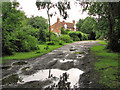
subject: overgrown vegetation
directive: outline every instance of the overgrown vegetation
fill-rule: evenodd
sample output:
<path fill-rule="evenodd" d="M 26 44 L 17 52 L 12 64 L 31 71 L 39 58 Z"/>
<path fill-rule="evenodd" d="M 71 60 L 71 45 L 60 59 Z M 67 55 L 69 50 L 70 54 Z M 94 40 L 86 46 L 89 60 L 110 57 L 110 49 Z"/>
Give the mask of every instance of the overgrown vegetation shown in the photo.
<path fill-rule="evenodd" d="M 47 21 L 46 19 L 40 16 L 35 17 L 33 16 L 29 18 L 26 17 L 24 13 L 24 12 L 21 11 L 16 9 L 19 5 L 19 3 L 15 2 L 13 2 L 13 4 L 9 2 L 3 2 L 2 5 L 2 26 L 3 24 L 2 33 L 2 50 L 3 60 L 10 59 L 26 59 L 42 55 L 56 48 L 61 47 L 59 46 L 66 44 L 64 43 L 69 43 L 73 42 L 69 36 L 65 35 L 61 36 L 62 37 L 57 37 L 57 35 L 51 32 L 50 33 L 51 37 L 51 41 L 49 43 L 49 33 Z M 18 56 L 20 55 L 24 56 L 22 57 Z M 50 46 L 53 45 L 55 46 Z M 12 56 L 7 56 L 10 55 Z M 31 57 L 30 55 L 31 53 Z M 46 49 L 43 49 L 44 48 Z M 29 55 L 26 55 L 27 54 Z"/>
<path fill-rule="evenodd" d="M 13 59 L 17 59 L 15 60 L 20 59 L 27 59 L 37 57 L 47 53 L 57 48 L 61 47 L 61 45 L 49 45 L 48 49 L 46 49 L 48 45 L 39 45 L 38 47 L 39 49 L 34 51 L 26 52 L 19 52 L 14 54 L 14 55 L 9 56 L 5 56 L 2 58 L 2 62 L 1 60 L 0 63 L 4 63 L 6 60 Z M 21 56 L 22 56 L 22 57 L 21 58 Z"/>
<path fill-rule="evenodd" d="M 109 88 L 119 88 L 119 77 L 120 71 L 118 65 L 120 60 L 119 57 L 120 54 L 108 51 L 108 50 L 104 48 L 107 46 L 95 46 L 91 48 L 92 55 L 93 53 L 98 61 L 96 62 L 95 63 L 95 67 L 94 69 L 99 72 L 100 76 L 99 74 L 99 83 L 104 85 L 108 87 Z M 99 43 L 102 44 L 108 44 L 103 41 Z"/>
<path fill-rule="evenodd" d="M 98 16 L 97 20 L 96 20 L 97 22 L 95 26 L 98 29 L 95 29 L 95 33 L 96 31 L 98 35 L 96 36 L 104 36 L 104 38 L 105 38 L 109 41 L 107 47 L 109 49 L 115 52 L 120 52 L 120 36 L 119 38 L 120 34 L 120 24 L 119 26 L 120 20 L 120 14 L 119 10 L 120 6 L 120 2 L 95 2 L 91 3 L 91 2 L 88 3 L 84 2 L 83 4 L 82 2 L 83 9 L 84 7 L 83 11 L 84 11 L 88 10 L 88 13 L 89 15 Z"/>

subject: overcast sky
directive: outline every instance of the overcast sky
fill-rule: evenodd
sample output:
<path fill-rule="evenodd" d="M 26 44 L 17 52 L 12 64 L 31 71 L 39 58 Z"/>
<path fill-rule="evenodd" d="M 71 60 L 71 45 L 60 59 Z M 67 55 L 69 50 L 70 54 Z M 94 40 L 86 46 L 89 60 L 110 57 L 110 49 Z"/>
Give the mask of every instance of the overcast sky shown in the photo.
<path fill-rule="evenodd" d="M 62 18 L 59 13 L 58 9 L 51 9 L 50 13 L 51 12 L 57 11 L 56 12 L 58 13 L 56 15 L 51 18 L 51 25 L 55 23 L 57 20 L 57 18 L 60 18 L 60 21 L 64 21 L 62 20 L 66 21 L 67 22 L 72 22 L 74 19 L 76 24 L 77 23 L 79 19 L 83 19 L 87 17 L 88 16 L 87 12 L 82 13 L 82 7 L 80 5 L 76 5 L 74 4 L 74 0 L 73 0 L 69 3 L 71 3 L 71 8 L 72 9 L 68 10 L 69 18 L 68 18 L 65 20 Z M 46 10 L 45 9 L 41 10 L 38 11 L 38 10 L 35 4 L 36 2 L 36 0 L 16 0 L 20 3 L 20 7 L 23 8 L 20 10 L 24 11 L 27 17 L 31 17 L 32 15 L 37 16 L 41 16 L 47 19 L 48 19 Z"/>

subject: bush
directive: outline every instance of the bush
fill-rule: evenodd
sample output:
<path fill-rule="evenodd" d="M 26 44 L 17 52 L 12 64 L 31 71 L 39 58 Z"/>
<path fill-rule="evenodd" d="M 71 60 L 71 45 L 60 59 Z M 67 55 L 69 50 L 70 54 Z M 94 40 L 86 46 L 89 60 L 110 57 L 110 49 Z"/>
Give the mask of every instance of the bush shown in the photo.
<path fill-rule="evenodd" d="M 23 52 L 26 51 L 35 50 L 37 45 L 38 45 L 38 41 L 37 38 L 36 38 L 33 36 L 26 34 L 26 32 L 25 32 L 21 30 L 16 33 L 16 37 L 14 45 L 18 46 L 17 47 L 16 51 L 18 52 L 22 52 L 21 51 Z"/>
<path fill-rule="evenodd" d="M 64 27 L 61 27 L 61 34 L 68 34 L 70 30 L 68 29 L 64 30 Z"/>
<path fill-rule="evenodd" d="M 63 35 L 60 37 L 60 41 L 61 40 L 67 43 L 72 43 L 73 41 L 70 37 L 69 35 Z"/>
<path fill-rule="evenodd" d="M 74 36 L 72 37 L 73 41 L 80 41 L 80 38 L 78 36 Z"/>
<path fill-rule="evenodd" d="M 64 41 L 60 40 L 59 43 L 59 45 L 63 45 L 64 43 Z"/>
<path fill-rule="evenodd" d="M 61 38 L 54 35 L 51 36 L 51 41 L 58 42 L 59 42 L 60 39 Z"/>
<path fill-rule="evenodd" d="M 82 36 L 81 40 L 88 40 L 88 38 L 89 34 L 82 33 L 81 32 Z"/>
<path fill-rule="evenodd" d="M 77 41 L 81 40 L 81 38 L 82 36 L 80 31 L 71 31 L 68 33 L 71 38 L 72 36 L 73 41 Z"/>
<path fill-rule="evenodd" d="M 46 42 L 47 45 L 54 45 L 57 44 L 53 41 L 48 42 L 50 41 Z"/>
<path fill-rule="evenodd" d="M 33 37 L 35 36 L 28 35 L 22 42 L 22 48 L 23 50 L 21 51 L 26 51 L 35 50 L 37 45 L 38 45 L 38 41 L 37 38 Z"/>

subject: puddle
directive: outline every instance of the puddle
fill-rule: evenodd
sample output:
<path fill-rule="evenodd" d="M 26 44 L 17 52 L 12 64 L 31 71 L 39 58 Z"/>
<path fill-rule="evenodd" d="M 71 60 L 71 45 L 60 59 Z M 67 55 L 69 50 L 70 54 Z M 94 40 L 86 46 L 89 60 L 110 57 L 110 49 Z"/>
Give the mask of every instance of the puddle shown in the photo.
<path fill-rule="evenodd" d="M 67 63 L 71 62 L 75 63 L 78 62 L 77 60 L 69 59 L 62 58 L 64 59 L 56 58 L 54 58 L 53 61 L 56 61 L 62 63 Z"/>
<path fill-rule="evenodd" d="M 27 62 L 21 61 L 19 62 L 15 62 L 11 65 L 23 65 L 27 64 Z"/>
<path fill-rule="evenodd" d="M 18 83 L 22 83 L 20 84 L 32 81 L 39 81 L 52 80 L 53 82 L 57 82 L 55 83 L 57 84 L 60 78 L 61 75 L 62 77 L 62 74 L 66 72 L 69 76 L 68 81 L 69 82 L 71 82 L 70 86 L 72 87 L 77 84 L 78 84 L 78 83 L 80 76 L 83 72 L 84 71 L 82 71 L 77 68 L 73 68 L 68 70 L 67 71 L 58 69 L 50 69 L 52 70 L 48 69 L 40 70 L 36 73 L 32 75 L 28 76 L 30 75 L 21 75 L 18 77 L 22 78 L 22 82 L 18 82 Z M 51 78 L 48 78 L 49 77 Z"/>
<path fill-rule="evenodd" d="M 76 55 L 77 60 L 79 58 L 83 58 L 85 56 L 83 54 L 80 54 Z"/>
<path fill-rule="evenodd" d="M 67 59 L 63 59 L 59 60 L 60 63 L 64 63 L 71 62 L 75 62 L 77 60 Z"/>
<path fill-rule="evenodd" d="M 29 69 L 31 68 L 28 66 L 26 67 L 24 67 L 20 70 L 25 71 Z"/>

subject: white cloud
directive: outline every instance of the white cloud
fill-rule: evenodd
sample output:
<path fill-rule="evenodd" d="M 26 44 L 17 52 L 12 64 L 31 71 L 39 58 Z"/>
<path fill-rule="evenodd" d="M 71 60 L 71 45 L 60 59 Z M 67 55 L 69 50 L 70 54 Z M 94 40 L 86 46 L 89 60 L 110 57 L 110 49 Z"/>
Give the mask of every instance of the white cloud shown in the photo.
<path fill-rule="evenodd" d="M 16 0 L 20 3 L 20 7 L 22 7 L 22 9 L 25 13 L 27 16 L 28 17 L 33 16 L 31 15 L 37 16 L 41 16 L 47 19 L 48 17 L 47 18 L 47 13 L 45 9 L 41 10 L 38 11 L 38 10 L 35 4 L 36 2 L 36 0 Z M 68 10 L 69 18 L 68 18 L 65 20 L 64 21 L 68 22 L 72 22 L 72 20 L 75 20 L 76 22 L 80 19 L 83 19 L 88 16 L 87 12 L 82 13 L 82 7 L 79 5 L 74 5 L 74 4 L 73 0 L 69 3 L 71 3 L 71 10 Z M 59 17 L 61 22 L 63 19 L 59 14 L 59 13 L 58 9 L 52 9 L 51 12 L 56 11 L 57 11 L 57 15 L 53 16 L 51 19 L 51 25 L 55 23 L 56 22 L 58 17 Z"/>

